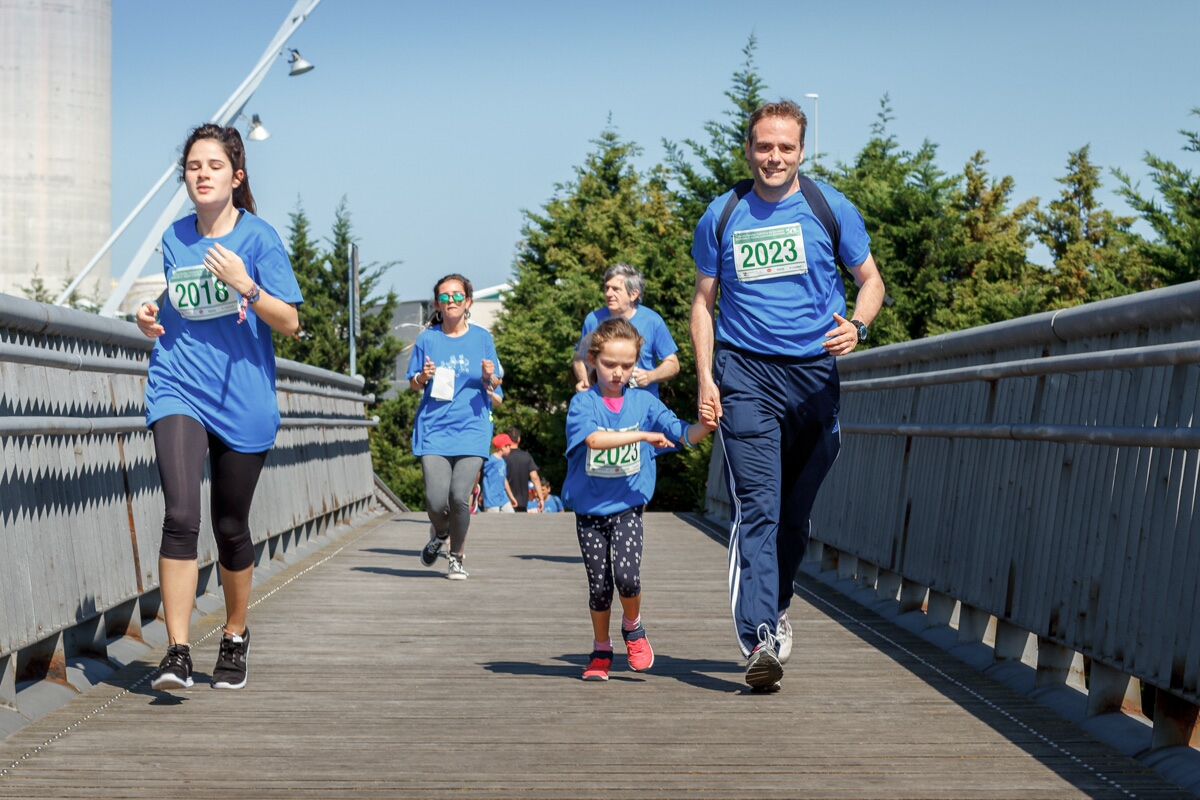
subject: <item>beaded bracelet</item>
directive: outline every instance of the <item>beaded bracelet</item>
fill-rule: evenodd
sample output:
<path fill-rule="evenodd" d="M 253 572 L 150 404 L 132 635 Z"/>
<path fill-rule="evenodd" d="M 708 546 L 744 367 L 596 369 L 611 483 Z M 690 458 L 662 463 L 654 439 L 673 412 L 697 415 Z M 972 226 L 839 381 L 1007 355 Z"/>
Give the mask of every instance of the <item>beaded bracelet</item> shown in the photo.
<path fill-rule="evenodd" d="M 238 317 L 237 324 L 244 322 L 246 318 L 246 310 L 250 304 L 256 303 L 260 298 L 260 290 L 257 284 L 252 284 L 251 290 L 244 294 L 240 295 L 238 302 Z"/>

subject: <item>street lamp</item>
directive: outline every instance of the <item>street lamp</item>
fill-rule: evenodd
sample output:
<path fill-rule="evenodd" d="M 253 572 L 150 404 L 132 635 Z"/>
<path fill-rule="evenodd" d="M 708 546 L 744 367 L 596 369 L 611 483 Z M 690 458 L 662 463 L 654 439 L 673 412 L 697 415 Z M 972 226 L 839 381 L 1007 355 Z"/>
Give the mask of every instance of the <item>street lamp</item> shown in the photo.
<path fill-rule="evenodd" d="M 246 138 L 251 141 L 262 141 L 270 138 L 270 134 L 261 121 L 258 114 L 252 114 L 252 119 L 248 119 L 244 114 L 239 114 L 240 119 L 248 122 L 250 126 Z"/>
<path fill-rule="evenodd" d="M 819 160 L 819 109 L 818 104 L 819 94 L 815 93 L 807 93 L 803 96 L 814 100 L 814 151 L 813 160 L 814 164 Z"/>

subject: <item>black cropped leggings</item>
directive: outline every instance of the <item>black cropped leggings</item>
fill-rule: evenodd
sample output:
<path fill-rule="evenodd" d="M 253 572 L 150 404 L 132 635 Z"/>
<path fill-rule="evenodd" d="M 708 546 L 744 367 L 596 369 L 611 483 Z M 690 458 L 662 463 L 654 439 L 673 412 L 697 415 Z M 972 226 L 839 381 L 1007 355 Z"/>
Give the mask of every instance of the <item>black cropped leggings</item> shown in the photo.
<path fill-rule="evenodd" d="M 248 520 L 255 489 L 268 452 L 244 453 L 232 450 L 216 436 L 208 432 L 199 421 L 184 415 L 170 415 L 157 420 L 152 427 L 158 467 L 165 500 L 165 510 L 160 551 L 162 557 L 175 560 L 195 560 L 198 556 L 198 540 L 201 521 L 201 487 L 205 456 L 209 455 L 211 514 L 213 531 L 217 546 L 219 563 L 228 570 L 239 571 L 254 565 L 254 552 Z"/>

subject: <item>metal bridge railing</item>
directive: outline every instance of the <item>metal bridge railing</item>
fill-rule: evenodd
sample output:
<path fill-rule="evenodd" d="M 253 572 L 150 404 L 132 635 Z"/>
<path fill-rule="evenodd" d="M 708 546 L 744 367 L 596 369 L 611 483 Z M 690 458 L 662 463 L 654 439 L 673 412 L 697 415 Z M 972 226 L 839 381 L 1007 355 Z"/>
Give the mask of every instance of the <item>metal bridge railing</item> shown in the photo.
<path fill-rule="evenodd" d="M 1036 636 L 1038 681 L 1064 680 L 1076 653 L 1089 660 L 1089 715 L 1118 709 L 1133 676 L 1157 689 L 1153 747 L 1186 744 L 1194 727 L 1200 680 L 1200 509 L 1196 506 L 1200 451 L 1200 284 L 1193 283 L 872 350 L 840 359 L 842 450 L 818 497 L 812 518 L 813 557 L 903 610 L 926 609 L 930 625 L 948 623 L 957 609 L 959 642 L 978 641 L 994 618 L 998 658 L 1019 658 L 1031 635 Z M 718 450 L 710 470 L 707 511 L 715 518 L 728 519 L 728 502 Z"/>
<path fill-rule="evenodd" d="M 0 447 L 3 469 L 0 479 L 0 708 L 16 708 L 16 688 L 22 681 L 65 676 L 64 662 L 79 654 L 104 658 L 107 639 L 128 633 L 139 634 L 142 622 L 159 614 L 157 559 L 163 509 L 152 439 L 144 424 L 145 375 L 152 344 L 131 324 L 0 294 Z M 333 526 L 368 512 L 377 502 L 366 431 L 377 420 L 365 418 L 362 380 L 279 359 L 277 389 L 282 426 L 261 477 L 251 515 L 257 567 L 290 558 L 296 549 Z M 207 473 L 202 492 L 203 517 L 200 542 L 201 592 L 216 590 L 216 548 L 209 521 Z"/>

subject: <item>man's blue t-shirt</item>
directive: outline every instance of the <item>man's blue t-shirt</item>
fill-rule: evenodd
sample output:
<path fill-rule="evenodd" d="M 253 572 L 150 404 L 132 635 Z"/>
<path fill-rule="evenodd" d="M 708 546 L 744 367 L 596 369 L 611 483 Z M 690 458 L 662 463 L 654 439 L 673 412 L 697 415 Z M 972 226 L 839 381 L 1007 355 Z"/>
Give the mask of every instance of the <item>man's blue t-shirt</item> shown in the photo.
<path fill-rule="evenodd" d="M 483 468 L 483 476 L 481 484 L 482 504 L 484 508 L 489 508 L 501 506 L 510 501 L 504 487 L 507 475 L 507 464 L 499 454 L 494 453 L 485 460 Z"/>
<path fill-rule="evenodd" d="M 661 360 L 677 352 L 678 348 L 671 335 L 665 322 L 658 313 L 644 306 L 637 306 L 633 317 L 628 320 L 638 331 L 644 339 L 636 368 L 646 371 L 653 370 Z M 603 322 L 611 317 L 611 313 L 606 306 L 588 314 L 583 323 L 580 342 Z M 643 388 L 649 391 L 655 396 L 659 396 L 658 382 L 654 382 Z M 581 352 L 579 356 L 583 357 L 587 354 Z"/>
<path fill-rule="evenodd" d="M 625 390 L 620 412 L 612 412 L 604 402 L 598 386 L 593 385 L 589 390 L 577 393 L 570 402 L 566 424 L 568 471 L 563 487 L 563 502 L 576 513 L 595 515 L 609 515 L 646 504 L 653 496 L 656 481 L 655 448 L 645 441 L 636 443 L 639 470 L 634 474 L 603 477 L 588 473 L 590 460 L 594 472 L 602 472 L 606 463 L 630 462 L 632 454 L 627 451 L 634 446 L 603 451 L 591 451 L 585 442 L 586 437 L 598 430 L 637 430 L 663 433 L 673 444 L 683 440 L 689 425 L 681 420 L 656 397 L 647 391 L 633 388 Z"/>
<path fill-rule="evenodd" d="M 406 376 L 410 380 L 423 370 L 426 357 L 431 358 L 436 366 L 453 369 L 455 374 L 453 399 L 446 402 L 432 398 L 432 379 L 425 387 L 414 426 L 412 452 L 417 457 L 427 455 L 488 457 L 493 433 L 492 406 L 482 379 L 482 360 L 493 360 L 497 376 L 503 375 L 491 335 L 483 328 L 471 325 L 462 336 L 452 337 L 442 332 L 439 324 L 420 332 L 413 347 Z M 502 390 L 497 387 L 496 394 L 503 396 Z"/>
<path fill-rule="evenodd" d="M 304 301 L 284 246 L 275 230 L 266 222 L 244 210 L 232 231 L 221 238 L 204 238 L 196 230 L 196 214 L 174 222 L 163 235 L 162 248 L 169 298 L 160 310 L 159 321 L 166 332 L 156 340 L 149 363 L 145 402 L 147 427 L 165 416 L 180 414 L 194 418 L 236 452 L 263 452 L 273 446 L 280 421 L 275 389 L 276 368 L 270 327 L 255 314 L 253 304 L 247 308 L 245 321 L 238 325 L 236 308 L 228 308 L 239 296 L 203 271 L 204 254 L 217 242 L 243 260 L 248 274 L 268 295 L 292 304 Z M 187 281 L 180 276 L 189 274 L 197 277 Z"/>
<path fill-rule="evenodd" d="M 832 314 L 846 315 L 845 289 L 834 260 L 831 239 L 799 190 L 778 203 L 766 203 L 752 190 L 736 206 L 724 230 L 721 254 L 717 253 L 716 226 L 732 190 L 713 200 L 696 227 L 692 254 L 700 273 L 719 279 L 720 300 L 715 329 L 715 339 L 751 352 L 796 357 L 824 355 L 825 334 L 836 326 Z M 843 262 L 851 267 L 864 263 L 870 253 L 870 242 L 861 213 L 840 192 L 826 184 L 817 183 L 840 224 L 840 249 Z"/>

